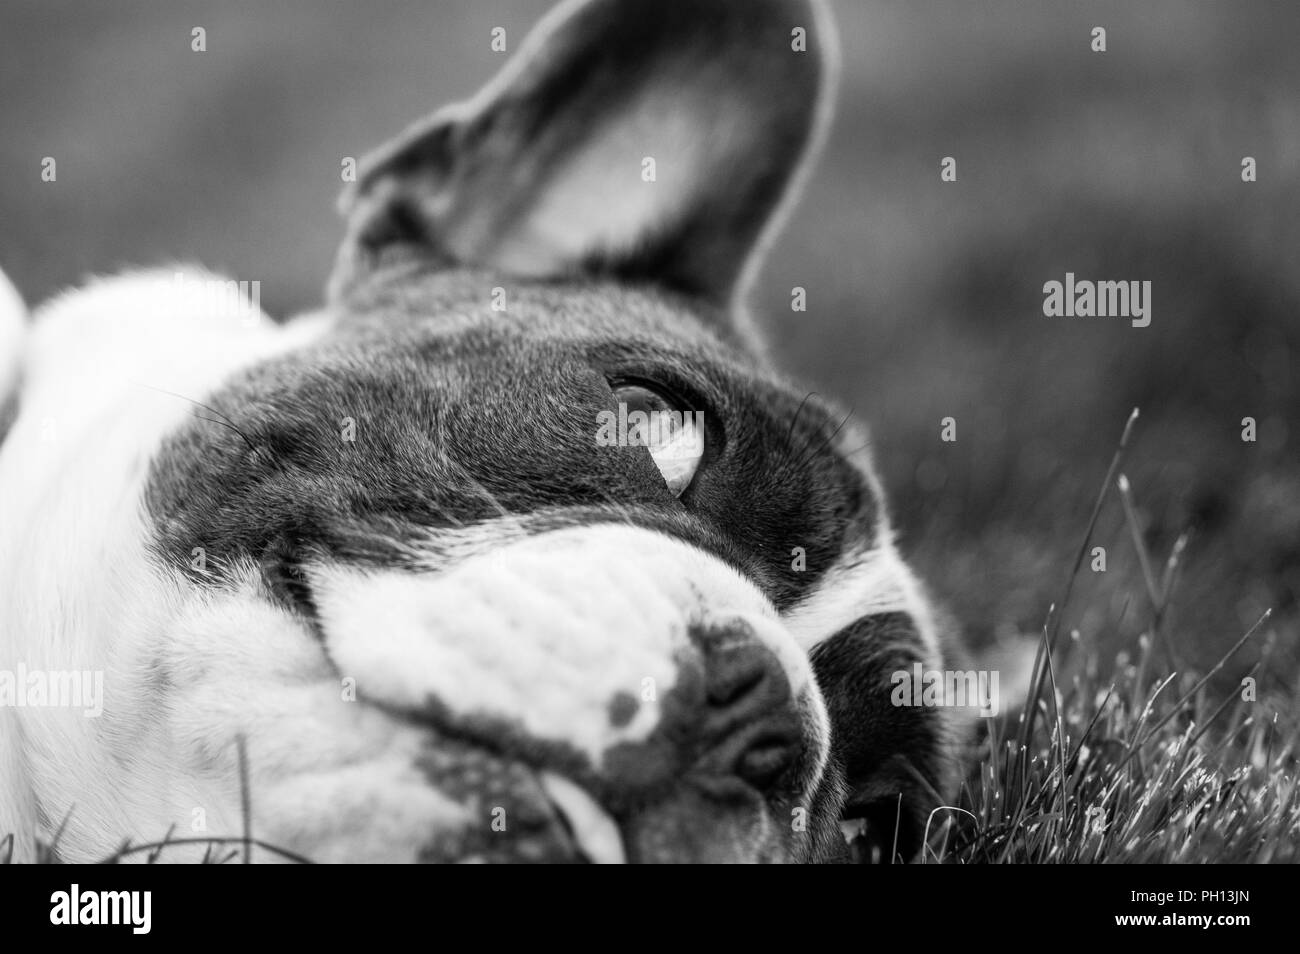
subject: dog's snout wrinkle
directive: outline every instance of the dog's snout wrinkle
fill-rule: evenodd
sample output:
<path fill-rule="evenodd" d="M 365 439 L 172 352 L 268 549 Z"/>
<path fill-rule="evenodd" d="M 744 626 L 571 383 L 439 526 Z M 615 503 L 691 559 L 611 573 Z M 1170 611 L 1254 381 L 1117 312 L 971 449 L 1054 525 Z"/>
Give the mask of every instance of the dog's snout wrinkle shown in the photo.
<path fill-rule="evenodd" d="M 743 718 L 768 708 L 774 708 L 790 701 L 791 693 L 788 677 L 776 656 L 760 643 L 751 639 L 745 642 L 730 642 L 705 653 L 705 680 L 706 700 L 711 711 L 732 713 Z"/>

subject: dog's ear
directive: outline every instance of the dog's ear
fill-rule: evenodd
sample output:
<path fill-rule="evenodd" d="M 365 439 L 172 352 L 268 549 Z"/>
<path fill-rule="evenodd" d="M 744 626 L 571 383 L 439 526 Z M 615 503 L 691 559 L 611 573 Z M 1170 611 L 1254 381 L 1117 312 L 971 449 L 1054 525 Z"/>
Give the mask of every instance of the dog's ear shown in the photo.
<path fill-rule="evenodd" d="M 579 0 L 562 4 L 538 25 L 499 75 L 470 102 L 440 111 L 362 161 L 356 185 L 342 198 L 350 226 L 330 288 L 335 295 L 389 254 L 418 255 L 444 266 L 485 266 L 528 278 L 602 273 L 650 281 L 726 304 L 745 283 L 746 270 L 769 234 L 827 118 L 828 65 L 834 57 L 832 27 L 821 0 Z"/>

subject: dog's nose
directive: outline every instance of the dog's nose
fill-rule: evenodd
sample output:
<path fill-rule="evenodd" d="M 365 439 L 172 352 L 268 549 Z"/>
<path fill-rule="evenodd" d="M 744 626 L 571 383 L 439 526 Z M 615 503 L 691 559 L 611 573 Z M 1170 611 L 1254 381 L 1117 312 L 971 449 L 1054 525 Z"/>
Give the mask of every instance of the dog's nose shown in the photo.
<path fill-rule="evenodd" d="M 626 805 L 613 801 L 623 820 L 628 859 L 636 862 L 754 860 L 754 846 L 768 836 L 780 845 L 786 829 L 759 821 L 772 813 L 778 820 L 799 803 L 790 800 L 816 749 L 809 718 L 782 660 L 742 622 L 721 629 L 691 630 L 692 642 L 700 652 L 682 667 L 679 681 L 664 700 L 659 730 L 644 744 L 629 748 L 607 764 L 615 787 L 630 798 Z"/>
<path fill-rule="evenodd" d="M 740 787 L 767 792 L 796 766 L 808 745 L 808 715 L 798 703 L 788 672 L 776 654 L 761 641 L 747 622 L 738 620 L 722 626 L 691 627 L 690 638 L 696 652 L 681 660 L 677 682 L 660 701 L 661 718 L 653 734 L 642 742 L 615 747 L 607 752 L 603 771 L 613 788 L 638 804 L 644 795 L 687 780 L 720 795 Z"/>
<path fill-rule="evenodd" d="M 742 630 L 716 634 L 702 641 L 704 652 L 704 685 L 695 737 L 699 758 L 695 767 L 712 774 L 737 777 L 761 789 L 773 785 L 798 757 L 802 742 L 801 720 L 792 696 L 789 678 L 777 655 Z"/>

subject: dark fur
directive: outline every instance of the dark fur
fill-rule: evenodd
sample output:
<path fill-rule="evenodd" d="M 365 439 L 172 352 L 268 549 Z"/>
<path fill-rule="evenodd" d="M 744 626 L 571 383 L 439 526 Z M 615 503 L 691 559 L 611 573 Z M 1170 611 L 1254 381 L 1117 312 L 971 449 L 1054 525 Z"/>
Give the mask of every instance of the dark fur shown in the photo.
<path fill-rule="evenodd" d="M 714 553 L 757 582 L 781 609 L 799 602 L 850 541 L 871 541 L 879 506 L 861 472 L 824 445 L 843 416 L 754 366 L 658 293 L 605 284 L 512 284 L 510 313 L 493 313 L 488 304 L 491 276 L 397 271 L 367 299 L 358 299 L 347 325 L 320 344 L 253 368 L 206 401 L 193 423 L 168 441 L 154 467 L 148 498 L 163 552 L 180 568 L 188 568 L 193 546 L 204 546 L 217 580 L 223 565 L 250 558 L 276 571 L 310 553 L 387 563 L 397 558 L 390 542 L 405 542 L 429 529 L 458 527 L 505 514 L 544 514 L 547 528 L 569 521 L 624 520 L 673 533 Z M 597 412 L 617 408 L 610 381 L 621 377 L 653 381 L 673 389 L 705 417 L 708 454 L 698 477 L 681 499 L 672 497 L 643 447 L 598 447 L 593 440 Z M 792 570 L 791 550 L 806 548 L 807 570 Z M 356 442 L 339 436 L 344 418 L 356 420 Z"/>

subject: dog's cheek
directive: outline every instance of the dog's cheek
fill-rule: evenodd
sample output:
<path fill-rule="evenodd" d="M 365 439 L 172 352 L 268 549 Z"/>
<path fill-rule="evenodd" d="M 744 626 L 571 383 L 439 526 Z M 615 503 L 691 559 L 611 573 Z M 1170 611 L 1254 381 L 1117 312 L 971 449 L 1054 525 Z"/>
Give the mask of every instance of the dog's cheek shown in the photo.
<path fill-rule="evenodd" d="M 475 807 L 457 800 L 452 793 L 432 785 L 412 753 L 419 743 L 413 732 L 400 732 L 385 745 L 352 763 L 331 762 L 314 771 L 297 771 L 272 778 L 263 773 L 257 777 L 255 832 L 265 842 L 318 863 L 385 863 L 422 861 L 429 845 L 464 845 L 466 831 L 489 831 L 490 817 L 476 818 Z M 272 852 L 262 852 L 260 860 L 277 860 Z"/>
<path fill-rule="evenodd" d="M 843 835 L 840 822 L 844 808 L 847 792 L 842 765 L 835 759 L 830 757 L 816 786 L 807 798 L 806 836 L 795 841 L 792 859 L 801 863 L 830 864 L 848 863 L 853 860 L 849 845 Z"/>
<path fill-rule="evenodd" d="M 192 589 L 159 643 L 142 644 L 121 669 L 138 674 L 128 686 L 114 680 L 104 719 L 110 720 L 116 763 L 125 768 L 112 785 L 123 805 L 155 805 L 153 810 L 128 816 L 136 840 L 161 839 L 169 828 L 190 838 L 238 836 L 243 829 L 242 776 L 246 773 L 252 833 L 260 842 L 318 862 L 418 861 L 422 843 L 476 824 L 471 808 L 455 792 L 433 783 L 420 764 L 429 733 L 366 704 L 358 695 L 355 677 L 332 667 L 310 627 L 270 601 L 250 576 L 226 590 L 201 592 Z M 286 856 L 259 847 L 253 860 L 274 861 Z M 168 849 L 163 860 L 183 860 L 177 849 Z"/>
<path fill-rule="evenodd" d="M 893 854 L 908 860 L 920 850 L 928 817 L 950 793 L 957 768 L 952 737 L 955 714 L 945 706 L 897 705 L 894 699 L 894 674 L 911 671 L 917 663 L 928 669 L 934 664 L 910 617 L 900 612 L 863 618 L 815 647 L 810 657 L 830 715 L 832 761 L 842 775 L 846 793 L 842 817 L 866 820 L 865 841 L 858 839 L 851 847 L 861 860 L 888 860 Z"/>

